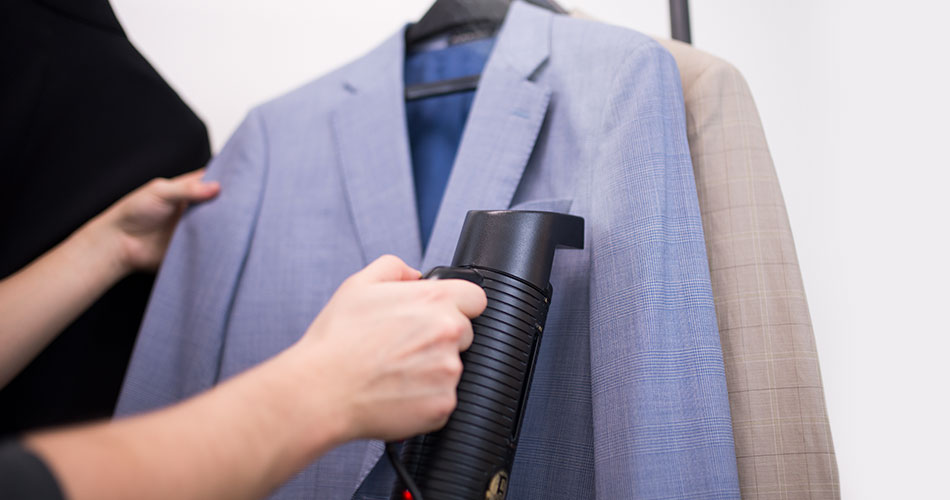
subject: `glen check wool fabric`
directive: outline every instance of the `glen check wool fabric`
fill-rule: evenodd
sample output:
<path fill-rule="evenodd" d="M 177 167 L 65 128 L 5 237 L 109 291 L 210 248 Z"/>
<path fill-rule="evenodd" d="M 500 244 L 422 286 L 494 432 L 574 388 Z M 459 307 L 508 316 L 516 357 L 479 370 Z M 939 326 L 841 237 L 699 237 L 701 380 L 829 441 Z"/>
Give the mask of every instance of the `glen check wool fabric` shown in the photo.
<path fill-rule="evenodd" d="M 679 74 L 670 53 L 645 36 L 628 30 L 570 18 L 517 2 L 511 8 L 483 72 L 427 248 L 421 249 L 403 100 L 404 31 L 398 32 L 367 56 L 254 110 L 209 167 L 208 177 L 222 182 L 222 192 L 214 201 L 191 208 L 180 223 L 160 272 L 119 401 L 119 414 L 136 413 L 180 400 L 266 359 L 296 340 L 344 278 L 383 253 L 391 253 L 422 270 L 450 262 L 466 211 L 474 209 L 530 209 L 568 212 L 586 218 L 585 250 L 558 251 L 552 271 L 553 295 L 508 491 L 511 499 L 730 499 L 740 497 L 731 419 L 698 200 L 689 152 Z M 296 476 L 273 495 L 285 499 L 349 499 L 367 477 L 382 455 L 382 443 L 363 441 L 340 446 Z"/>
<path fill-rule="evenodd" d="M 687 130 L 704 229 L 730 400 L 741 493 L 744 499 L 835 499 L 840 497 L 837 469 L 812 328 L 785 205 L 757 110 L 747 83 L 735 67 L 724 61 L 678 41 L 658 40 L 673 54 L 680 71 L 685 101 Z"/>

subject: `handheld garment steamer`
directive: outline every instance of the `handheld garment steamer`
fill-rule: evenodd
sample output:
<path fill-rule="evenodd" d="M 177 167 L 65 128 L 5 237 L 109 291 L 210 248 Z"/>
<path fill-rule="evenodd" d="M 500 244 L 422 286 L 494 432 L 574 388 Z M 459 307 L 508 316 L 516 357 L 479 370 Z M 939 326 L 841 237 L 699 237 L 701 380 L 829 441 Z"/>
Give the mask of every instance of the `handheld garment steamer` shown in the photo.
<path fill-rule="evenodd" d="M 426 274 L 426 279 L 465 279 L 482 286 L 487 296 L 487 309 L 473 321 L 474 339 L 471 347 L 461 355 L 464 368 L 457 390 L 457 407 L 442 430 L 410 439 L 404 444 L 401 459 L 392 443 L 387 444 L 387 453 L 399 476 L 392 493 L 392 500 L 504 500 L 534 366 L 553 290 L 549 280 L 556 247 L 584 248 L 584 218 L 551 212 L 525 211 L 470 211 L 466 216 L 451 267 L 437 267 Z"/>

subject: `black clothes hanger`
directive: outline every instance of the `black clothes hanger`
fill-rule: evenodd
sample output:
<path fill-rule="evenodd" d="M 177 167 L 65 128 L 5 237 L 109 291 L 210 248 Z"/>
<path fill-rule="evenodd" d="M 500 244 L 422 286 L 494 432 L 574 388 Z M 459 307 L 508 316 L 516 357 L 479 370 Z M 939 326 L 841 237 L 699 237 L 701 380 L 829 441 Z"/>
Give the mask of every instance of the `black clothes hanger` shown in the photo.
<path fill-rule="evenodd" d="M 437 0 L 417 23 L 410 26 L 407 31 L 407 46 L 415 44 L 437 35 L 445 34 L 449 32 L 469 32 L 489 29 L 494 30 L 502 23 L 512 2 L 511 0 Z M 566 10 L 550 0 L 525 0 L 529 3 L 561 14 L 567 14 Z"/>
<path fill-rule="evenodd" d="M 493 36 L 503 21 L 513 0 L 437 0 L 420 20 L 409 27 L 406 32 L 406 46 L 408 51 L 413 46 L 437 36 L 448 35 L 458 41 L 468 41 Z M 408 86 L 405 91 L 406 101 L 476 89 L 480 75 L 472 76 Z M 529 3 L 563 15 L 568 12 L 552 0 L 524 0 Z"/>
<path fill-rule="evenodd" d="M 687 43 L 691 43 L 690 21 L 689 16 L 688 0 L 670 0 L 671 34 L 673 39 Z"/>

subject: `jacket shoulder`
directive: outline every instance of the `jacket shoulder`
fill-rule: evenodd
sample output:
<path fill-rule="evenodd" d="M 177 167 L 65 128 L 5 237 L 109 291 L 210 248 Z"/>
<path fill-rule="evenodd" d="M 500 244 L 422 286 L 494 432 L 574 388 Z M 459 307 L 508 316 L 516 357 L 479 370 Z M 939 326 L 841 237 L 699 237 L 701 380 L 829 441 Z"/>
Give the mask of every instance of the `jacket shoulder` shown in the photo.
<path fill-rule="evenodd" d="M 552 44 L 569 53 L 576 53 L 586 59 L 593 58 L 608 64 L 617 64 L 635 54 L 642 54 L 648 57 L 672 58 L 669 51 L 652 38 L 635 30 L 598 21 L 580 13 L 576 16 L 556 16 L 552 28 Z"/>
<path fill-rule="evenodd" d="M 265 119 L 272 116 L 278 116 L 284 119 L 295 116 L 311 116 L 329 111 L 334 103 L 339 101 L 345 94 L 344 84 L 347 67 L 344 66 L 295 88 L 277 97 L 256 106 L 252 112 L 258 114 Z"/>
<path fill-rule="evenodd" d="M 359 86 L 379 79 L 379 74 L 391 71 L 389 65 L 398 63 L 392 55 L 398 54 L 397 47 L 401 33 L 392 36 L 377 47 L 345 64 L 278 97 L 259 105 L 256 109 L 266 118 L 273 115 L 278 115 L 283 119 L 295 116 L 313 116 L 328 112 L 339 102 L 352 92 L 351 82 L 355 82 Z"/>
<path fill-rule="evenodd" d="M 674 58 L 681 74 L 684 90 L 698 84 L 704 87 L 714 86 L 739 85 L 743 88 L 747 88 L 746 80 L 738 68 L 726 60 L 682 42 L 666 39 L 655 40 L 663 47 L 669 51 Z"/>

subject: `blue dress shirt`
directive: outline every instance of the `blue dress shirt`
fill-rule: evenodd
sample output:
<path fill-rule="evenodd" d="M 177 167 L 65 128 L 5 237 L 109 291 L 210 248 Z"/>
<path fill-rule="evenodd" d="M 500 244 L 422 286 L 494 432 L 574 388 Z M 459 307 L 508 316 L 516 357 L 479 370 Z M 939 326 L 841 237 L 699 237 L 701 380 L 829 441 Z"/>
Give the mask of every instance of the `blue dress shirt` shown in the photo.
<path fill-rule="evenodd" d="M 475 91 L 465 91 L 406 102 L 406 114 L 418 215 L 423 248 L 427 245 L 452 168 L 474 97 Z M 480 74 L 494 45 L 494 39 L 489 38 L 433 50 L 425 50 L 409 54 L 406 58 L 404 76 L 406 86 Z"/>

